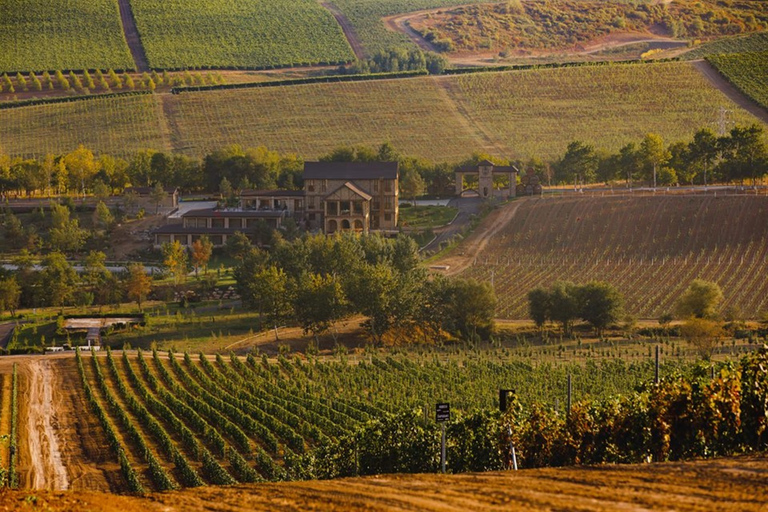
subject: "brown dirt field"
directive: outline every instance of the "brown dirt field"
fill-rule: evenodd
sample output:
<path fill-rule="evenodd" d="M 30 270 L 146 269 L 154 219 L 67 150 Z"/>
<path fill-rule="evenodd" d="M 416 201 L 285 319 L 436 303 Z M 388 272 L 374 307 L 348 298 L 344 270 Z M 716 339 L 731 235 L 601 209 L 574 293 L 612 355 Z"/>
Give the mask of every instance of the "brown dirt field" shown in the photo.
<path fill-rule="evenodd" d="M 108 256 L 115 259 L 122 260 L 126 259 L 132 252 L 146 249 L 151 246 L 151 242 L 147 240 L 141 240 L 138 235 L 140 232 L 149 231 L 158 227 L 164 223 L 164 218 L 161 216 L 148 216 L 143 219 L 130 221 L 117 226 L 112 232 L 110 240 L 110 248 Z"/>
<path fill-rule="evenodd" d="M 0 510 L 29 510 L 32 502 L 42 509 L 55 511 L 92 510 L 129 512 L 176 511 L 280 511 L 299 510 L 328 511 L 364 510 L 373 511 L 452 511 L 567 510 L 590 511 L 640 510 L 721 511 L 764 511 L 768 505 L 768 458 L 764 455 L 694 462 L 536 469 L 507 472 L 453 475 L 391 475 L 323 481 L 241 485 L 228 487 L 209 487 L 135 497 L 120 496 L 91 492 L 6 492 L 0 495 Z"/>

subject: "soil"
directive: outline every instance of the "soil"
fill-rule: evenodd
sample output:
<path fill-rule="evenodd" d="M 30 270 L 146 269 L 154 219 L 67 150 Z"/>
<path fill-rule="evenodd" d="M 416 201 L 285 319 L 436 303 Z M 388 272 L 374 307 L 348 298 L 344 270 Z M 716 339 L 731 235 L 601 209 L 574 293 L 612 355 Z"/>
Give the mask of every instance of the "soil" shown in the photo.
<path fill-rule="evenodd" d="M 134 60 L 137 71 L 142 72 L 149 71 L 149 66 L 143 46 L 141 42 L 132 11 L 129 0 L 118 0 L 119 8 L 123 30 L 127 44 Z"/>
<path fill-rule="evenodd" d="M 732 101 L 745 110 L 746 110 L 763 122 L 768 124 L 768 111 L 756 103 L 750 98 L 743 94 L 723 77 L 718 71 L 705 60 L 692 61 L 696 67 L 707 79 L 710 83 L 728 97 Z"/>
<path fill-rule="evenodd" d="M 109 259 L 124 260 L 128 259 L 132 253 L 150 248 L 152 243 L 148 237 L 151 230 L 155 229 L 163 224 L 165 220 L 163 216 L 149 216 L 140 220 L 136 220 L 121 224 L 115 227 L 111 234 L 110 245 L 110 249 L 108 255 Z"/>
<path fill-rule="evenodd" d="M 0 496 L 0 510 L 29 510 L 31 503 L 44 510 L 94 510 L 128 512 L 227 510 L 232 512 L 239 511 L 307 510 L 322 511 L 368 510 L 373 511 L 464 511 L 555 510 L 610 511 L 618 510 L 741 511 L 764 510 L 768 499 L 768 459 L 765 455 L 693 462 L 535 469 L 516 471 L 453 475 L 391 475 L 323 481 L 239 485 L 228 487 L 207 487 L 135 497 L 119 496 L 93 492 L 6 492 Z"/>
<path fill-rule="evenodd" d="M 489 241 L 494 236 L 513 220 L 519 206 L 528 199 L 519 199 L 505 205 L 489 214 L 472 233 L 471 235 L 445 257 L 433 262 L 433 266 L 444 266 L 448 269 L 441 272 L 446 275 L 454 275 L 458 274 L 471 265 L 476 256 L 481 253 Z"/>
<path fill-rule="evenodd" d="M 363 45 L 356 32 L 353 26 L 344 13 L 334 4 L 330 2 L 321 2 L 322 6 L 329 10 L 341 27 L 355 55 L 359 59 L 364 59 L 366 56 Z"/>

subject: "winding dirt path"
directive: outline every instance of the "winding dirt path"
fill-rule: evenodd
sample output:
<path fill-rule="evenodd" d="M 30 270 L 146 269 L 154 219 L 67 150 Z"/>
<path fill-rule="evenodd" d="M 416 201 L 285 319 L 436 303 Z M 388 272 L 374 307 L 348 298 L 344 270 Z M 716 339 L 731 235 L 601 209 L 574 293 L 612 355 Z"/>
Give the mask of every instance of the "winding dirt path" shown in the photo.
<path fill-rule="evenodd" d="M 712 85 L 723 93 L 733 102 L 759 119 L 763 123 L 768 124 L 768 111 L 756 103 L 750 98 L 745 95 L 729 82 L 712 66 L 705 60 L 691 61 L 696 68 Z"/>
<path fill-rule="evenodd" d="M 135 20 L 130 4 L 129 0 L 118 0 L 120 14 L 125 38 L 130 50 L 135 63 L 136 69 L 139 72 L 149 71 L 148 61 L 136 27 Z"/>
<path fill-rule="evenodd" d="M 484 249 L 492 238 L 513 220 L 521 204 L 531 199 L 526 198 L 516 200 L 491 213 L 475 230 L 475 231 L 446 257 L 433 263 L 436 265 L 447 266 L 448 268 L 443 274 L 448 275 L 455 275 L 464 271 Z"/>
<path fill-rule="evenodd" d="M 66 469 L 63 463 L 56 433 L 57 427 L 57 414 L 54 407 L 53 392 L 53 371 L 51 367 L 51 361 L 43 359 L 29 362 L 26 366 L 26 372 L 28 380 L 27 431 L 29 464 L 27 482 L 27 486 L 36 489 L 66 490 L 70 487 Z"/>
<path fill-rule="evenodd" d="M 349 19 L 346 16 L 336 5 L 330 2 L 321 2 L 321 5 L 330 11 L 341 27 L 355 55 L 359 59 L 363 59 L 366 57 L 366 53 L 361 41 Z"/>

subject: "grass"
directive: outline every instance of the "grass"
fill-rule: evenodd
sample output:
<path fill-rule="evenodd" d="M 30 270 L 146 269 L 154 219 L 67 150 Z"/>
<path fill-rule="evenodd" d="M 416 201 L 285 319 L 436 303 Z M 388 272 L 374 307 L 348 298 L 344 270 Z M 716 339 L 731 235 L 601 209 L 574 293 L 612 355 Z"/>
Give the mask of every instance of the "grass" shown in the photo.
<path fill-rule="evenodd" d="M 33 71 L 101 68 L 134 69 L 134 63 L 123 35 L 117 1 L 113 0 L 51 0 L 43 2 L 32 0 L 4 0 L 0 6 L 0 72 Z"/>
<path fill-rule="evenodd" d="M 132 4 L 137 24 L 150 66 L 154 68 L 239 67 L 261 67 L 288 66 L 349 61 L 355 57 L 341 29 L 330 13 L 314 0 L 245 0 L 238 2 L 215 0 L 170 1 L 166 0 L 133 0 Z"/>
<path fill-rule="evenodd" d="M 549 159 L 560 157 L 571 140 L 579 140 L 613 152 L 629 142 L 636 142 L 649 132 L 659 133 L 667 142 L 689 139 L 700 128 L 714 125 L 721 106 L 729 110 L 732 123 L 745 125 L 760 122 L 720 93 L 689 63 L 674 62 L 479 73 L 464 75 L 305 85 L 86 100 L 69 104 L 42 105 L 0 111 L 0 148 L 10 155 L 40 155 L 70 151 L 80 142 L 98 152 L 125 156 L 141 148 L 173 150 L 198 158 L 232 143 L 252 148 L 261 145 L 284 153 L 292 152 L 311 160 L 341 145 L 377 145 L 389 141 L 402 153 L 449 163 L 464 159 L 475 150 L 522 161 L 534 157 Z"/>
<path fill-rule="evenodd" d="M 424 229 L 440 227 L 448 223 L 456 216 L 459 209 L 445 206 L 401 206 L 399 212 L 400 226 L 417 229 Z"/>
<path fill-rule="evenodd" d="M 4 110 L 0 110 L 0 148 L 7 154 L 22 156 L 41 156 L 72 151 L 82 144 L 100 153 L 107 153 L 117 156 L 128 156 L 139 150 L 149 148 L 160 150 L 170 150 L 162 129 L 163 120 L 158 96 L 142 95 L 113 98 L 95 98 L 76 102 L 33 106 Z"/>
<path fill-rule="evenodd" d="M 725 54 L 708 56 L 707 60 L 736 87 L 743 93 L 765 108 L 768 108 L 768 65 L 768 51 L 742 54 Z"/>
<path fill-rule="evenodd" d="M 580 283 L 597 280 L 610 282 L 624 295 L 626 312 L 640 318 L 655 318 L 673 311 L 677 299 L 694 278 L 719 283 L 725 297 L 722 310 L 730 310 L 746 318 L 755 318 L 768 307 L 768 281 L 760 272 L 768 252 L 768 228 L 764 221 L 768 208 L 766 196 L 660 196 L 626 198 L 616 197 L 528 199 L 520 205 L 513 222 L 491 240 L 472 266 L 461 275 L 492 283 L 499 298 L 497 313 L 501 318 L 528 318 L 527 293 L 537 286 L 547 287 L 559 280 Z"/>

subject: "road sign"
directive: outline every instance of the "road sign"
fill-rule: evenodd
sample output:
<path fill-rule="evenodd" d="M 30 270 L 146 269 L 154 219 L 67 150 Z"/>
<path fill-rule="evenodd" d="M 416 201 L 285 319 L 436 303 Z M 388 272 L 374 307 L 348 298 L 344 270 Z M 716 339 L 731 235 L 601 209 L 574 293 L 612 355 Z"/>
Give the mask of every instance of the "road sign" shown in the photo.
<path fill-rule="evenodd" d="M 450 405 L 447 403 L 438 403 L 436 406 L 436 422 L 443 422 L 450 421 Z"/>

